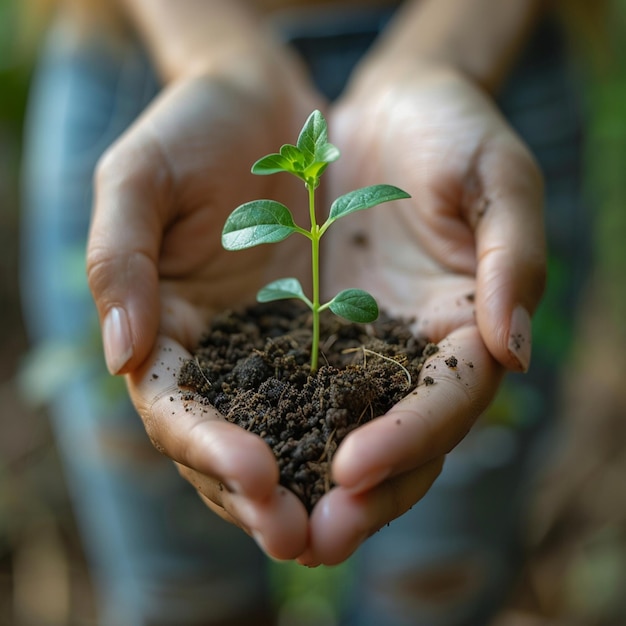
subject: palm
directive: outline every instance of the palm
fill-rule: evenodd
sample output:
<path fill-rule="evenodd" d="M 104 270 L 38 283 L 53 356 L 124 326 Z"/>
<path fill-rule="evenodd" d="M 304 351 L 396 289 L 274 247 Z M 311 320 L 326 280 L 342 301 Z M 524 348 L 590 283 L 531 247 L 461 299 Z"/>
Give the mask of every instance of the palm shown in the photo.
<path fill-rule="evenodd" d="M 293 135 L 288 116 L 278 128 L 262 118 L 254 104 L 223 89 L 199 81 L 171 94 L 154 113 L 159 113 L 151 123 L 154 144 L 168 171 L 168 185 L 164 210 L 176 218 L 165 230 L 159 260 L 159 274 L 162 302 L 162 328 L 170 335 L 180 340 L 189 348 L 203 329 L 211 313 L 252 299 L 256 290 L 269 279 L 278 277 L 293 241 L 280 246 L 263 246 L 235 254 L 225 251 L 220 244 L 221 231 L 227 215 L 241 203 L 259 197 L 277 198 L 293 207 L 296 212 L 303 206 L 301 193 L 287 177 L 254 177 L 250 175 L 250 166 L 256 159 Z M 292 272 L 301 269 L 290 264 Z M 294 124 L 301 123 L 294 113 Z"/>
<path fill-rule="evenodd" d="M 489 194 L 501 192 L 490 181 L 491 172 L 502 161 L 514 166 L 520 146 L 486 97 L 468 83 L 455 78 L 437 80 L 426 88 L 407 85 L 404 93 L 396 94 L 396 104 L 372 119 L 360 119 L 348 106 L 338 110 L 331 130 L 344 155 L 332 172 L 330 191 L 333 196 L 352 188 L 385 181 L 409 191 L 412 199 L 363 213 L 336 226 L 327 243 L 326 266 L 327 283 L 331 289 L 367 285 L 385 308 L 404 316 L 417 317 L 419 330 L 437 342 L 458 326 L 473 322 L 472 311 L 477 282 L 477 245 L 475 230 L 481 215 L 490 201 Z M 524 167 L 519 177 L 528 175 Z"/>
<path fill-rule="evenodd" d="M 350 287 L 365 288 L 373 294 L 382 308 L 396 315 L 409 319 L 416 318 L 416 331 L 435 342 L 439 341 L 453 330 L 472 321 L 473 297 L 476 281 L 471 273 L 456 272 L 438 263 L 420 245 L 413 200 L 405 200 L 388 207 L 381 207 L 357 216 L 351 223 L 343 222 L 333 233 L 329 233 L 326 252 L 325 283 L 332 293 Z"/>

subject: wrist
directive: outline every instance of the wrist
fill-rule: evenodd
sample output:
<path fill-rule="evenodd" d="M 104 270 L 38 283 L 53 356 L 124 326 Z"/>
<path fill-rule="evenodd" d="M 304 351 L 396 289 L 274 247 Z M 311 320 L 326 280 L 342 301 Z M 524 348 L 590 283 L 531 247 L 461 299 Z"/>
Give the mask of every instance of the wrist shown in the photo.
<path fill-rule="evenodd" d="M 418 0 L 405 4 L 397 13 L 395 18 L 363 63 L 363 71 L 379 78 L 384 82 L 412 76 L 438 68 L 460 73 L 490 93 L 494 93 L 503 81 L 540 16 L 545 8 L 546 0 L 434 0 Z"/>
<path fill-rule="evenodd" d="M 224 74 L 243 73 L 247 63 L 256 69 L 272 51 L 272 42 L 260 23 L 261 19 L 247 3 L 233 0 L 156 0 L 119 0 L 151 56 L 153 62 L 164 82 L 209 74 L 218 76 Z"/>

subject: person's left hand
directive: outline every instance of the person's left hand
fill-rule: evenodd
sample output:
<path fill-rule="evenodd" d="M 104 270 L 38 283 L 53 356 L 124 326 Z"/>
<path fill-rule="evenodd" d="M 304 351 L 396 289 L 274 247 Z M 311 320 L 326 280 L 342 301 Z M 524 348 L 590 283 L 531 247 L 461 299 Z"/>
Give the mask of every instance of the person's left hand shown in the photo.
<path fill-rule="evenodd" d="M 311 516 L 309 547 L 298 561 L 310 565 L 339 563 L 348 557 L 364 539 L 412 507 L 426 493 L 440 472 L 444 456 L 463 438 L 494 395 L 505 369 L 526 370 L 530 354 L 530 317 L 544 288 L 544 253 L 541 178 L 532 158 L 484 93 L 453 70 L 432 69 L 404 82 L 367 91 L 364 98 L 353 91 L 331 114 L 329 136 L 342 152 L 342 158 L 327 171 L 329 198 L 366 185 L 389 182 L 409 192 L 413 198 L 357 213 L 335 223 L 326 236 L 324 278 L 329 297 L 343 288 L 356 287 L 368 289 L 389 312 L 415 320 L 415 330 L 439 345 L 439 352 L 429 359 L 421 374 L 417 390 L 380 417 L 350 433 L 333 459 L 332 473 L 336 486 L 319 501 Z"/>
<path fill-rule="evenodd" d="M 214 408 L 183 400 L 177 392 L 176 375 L 215 313 L 247 303 L 266 281 L 280 277 L 287 263 L 294 274 L 306 280 L 307 273 L 293 254 L 294 239 L 275 246 L 262 246 L 233 255 L 219 244 L 225 219 L 238 204 L 260 197 L 278 197 L 306 217 L 306 202 L 299 202 L 300 183 L 287 177 L 252 177 L 248 171 L 254 160 L 292 137 L 312 107 L 320 106 L 316 92 L 296 87 L 299 76 L 277 72 L 275 81 L 259 80 L 260 88 L 241 88 L 238 75 L 208 73 L 181 78 L 168 85 L 102 159 L 98 169 L 93 220 L 88 245 L 88 271 L 90 284 L 103 324 L 104 347 L 110 372 L 125 374 L 130 396 L 156 449 L 173 460 L 182 476 L 194 487 L 207 506 L 224 519 L 245 529 L 273 558 L 294 559 L 305 549 L 308 537 L 308 516 L 300 500 L 280 486 L 278 464 L 264 440 L 223 419 Z"/>

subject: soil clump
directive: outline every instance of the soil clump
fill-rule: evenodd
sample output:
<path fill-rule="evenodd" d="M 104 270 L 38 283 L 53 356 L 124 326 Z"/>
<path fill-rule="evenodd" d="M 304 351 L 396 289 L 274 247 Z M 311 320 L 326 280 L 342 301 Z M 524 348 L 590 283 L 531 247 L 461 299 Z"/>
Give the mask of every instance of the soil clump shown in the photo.
<path fill-rule="evenodd" d="M 253 305 L 241 311 L 226 311 L 216 316 L 194 352 L 193 358 L 183 363 L 177 380 L 185 399 L 212 405 L 228 420 L 263 438 L 273 451 L 279 467 L 281 484 L 295 492 L 310 513 L 318 500 L 332 487 L 330 468 L 333 455 L 346 435 L 359 426 L 385 413 L 417 386 L 418 375 L 426 358 L 438 350 L 435 345 L 413 335 L 409 320 L 399 320 L 382 313 L 376 322 L 364 325 L 348 322 L 327 311 L 322 313 L 320 366 L 314 374 L 310 370 L 311 320 L 310 310 L 296 300 Z"/>

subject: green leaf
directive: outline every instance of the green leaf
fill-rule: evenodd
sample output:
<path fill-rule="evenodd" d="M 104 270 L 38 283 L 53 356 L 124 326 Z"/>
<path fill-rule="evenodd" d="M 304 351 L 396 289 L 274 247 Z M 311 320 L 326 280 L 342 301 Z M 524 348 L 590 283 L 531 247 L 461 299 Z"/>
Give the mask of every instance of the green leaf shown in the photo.
<path fill-rule="evenodd" d="M 336 295 L 328 304 L 328 306 L 332 312 L 350 321 L 360 323 L 366 323 L 371 322 L 377 319 L 379 313 L 378 306 L 374 298 L 368 293 L 359 289 L 347 289 Z"/>
<path fill-rule="evenodd" d="M 306 168 L 303 173 L 303 177 L 306 182 L 311 181 L 313 179 L 319 182 L 319 179 L 324 171 L 327 167 L 328 163 L 319 162 L 315 162 Z"/>
<path fill-rule="evenodd" d="M 305 157 L 305 166 L 308 167 L 313 164 L 318 163 L 329 163 L 338 159 L 340 155 L 339 150 L 333 145 L 328 142 L 328 130 L 326 121 L 320 111 L 316 110 L 309 117 L 305 123 L 297 141 L 297 147 Z"/>
<path fill-rule="evenodd" d="M 338 198 L 332 203 L 327 224 L 331 223 L 337 219 L 353 212 L 369 208 L 385 202 L 411 197 L 408 193 L 394 186 L 382 184 L 366 187 L 352 191 Z"/>
<path fill-rule="evenodd" d="M 313 307 L 310 301 L 306 296 L 300 283 L 297 278 L 283 278 L 272 282 L 261 289 L 257 294 L 257 301 L 262 302 L 269 302 L 277 300 L 296 298 L 301 300 L 306 303 L 309 307 Z"/>
<path fill-rule="evenodd" d="M 244 204 L 235 209 L 227 219 L 222 232 L 222 245 L 227 250 L 241 250 L 261 244 L 279 242 L 298 230 L 289 209 L 281 203 L 271 200 L 256 200 Z"/>
<path fill-rule="evenodd" d="M 263 157 L 254 163 L 251 169 L 251 173 L 258 175 L 268 175 L 283 172 L 293 172 L 291 161 L 281 154 L 273 153 Z"/>
<path fill-rule="evenodd" d="M 297 147 L 291 144 L 286 144 L 281 147 L 280 152 L 281 156 L 285 157 L 292 165 L 301 170 L 304 166 L 305 157 L 301 150 Z"/>
<path fill-rule="evenodd" d="M 317 155 L 317 161 L 323 162 L 327 164 L 336 161 L 340 156 L 340 152 L 337 147 L 330 143 L 326 143 L 324 146 L 320 147 L 319 151 Z"/>
<path fill-rule="evenodd" d="M 282 172 L 288 172 L 304 179 L 304 173 L 309 163 L 309 158 L 297 147 L 290 144 L 286 144 L 281 147 L 280 152 L 267 155 L 256 162 L 251 168 L 252 173 L 260 175 L 267 175 Z"/>

